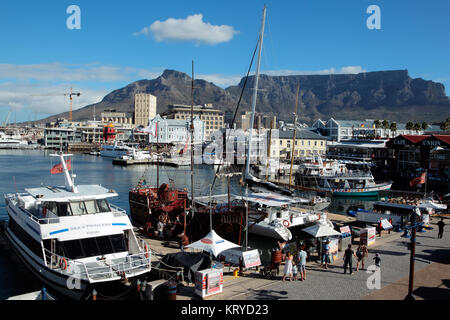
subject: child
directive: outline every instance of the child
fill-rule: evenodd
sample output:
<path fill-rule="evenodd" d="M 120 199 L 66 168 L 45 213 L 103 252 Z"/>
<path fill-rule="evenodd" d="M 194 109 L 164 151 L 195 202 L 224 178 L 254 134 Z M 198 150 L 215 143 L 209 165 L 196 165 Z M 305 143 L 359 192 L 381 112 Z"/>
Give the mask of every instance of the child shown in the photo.
<path fill-rule="evenodd" d="M 379 268 L 380 268 L 381 259 L 378 254 L 378 252 L 373 259 L 375 262 L 376 267 Z"/>
<path fill-rule="evenodd" d="M 293 273 L 293 280 L 296 281 L 297 279 L 298 272 L 298 268 L 296 263 L 293 263 L 292 269 Z"/>

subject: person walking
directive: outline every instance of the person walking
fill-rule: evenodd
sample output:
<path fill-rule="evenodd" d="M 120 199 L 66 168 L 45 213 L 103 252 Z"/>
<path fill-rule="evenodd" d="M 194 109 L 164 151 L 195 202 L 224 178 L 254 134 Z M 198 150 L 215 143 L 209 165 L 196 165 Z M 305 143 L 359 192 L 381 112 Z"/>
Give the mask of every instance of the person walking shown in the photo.
<path fill-rule="evenodd" d="M 289 276 L 289 280 L 292 281 L 292 270 L 293 256 L 290 254 L 292 253 L 287 253 L 287 256 L 285 264 L 284 273 L 282 280 L 284 283 L 286 276 Z"/>
<path fill-rule="evenodd" d="M 293 276 L 293 280 L 296 281 L 298 277 L 298 268 L 296 263 L 294 261 L 292 267 Z"/>
<path fill-rule="evenodd" d="M 445 223 L 443 221 L 443 217 L 441 217 L 441 219 L 437 224 L 439 229 L 438 232 L 438 237 L 440 240 L 443 236 L 444 229 Z"/>
<path fill-rule="evenodd" d="M 356 257 L 357 255 L 357 262 L 356 271 L 359 271 L 359 266 L 361 263 L 361 269 L 364 270 L 364 267 L 365 259 L 368 255 L 368 250 L 365 244 L 360 244 L 357 250 Z"/>
<path fill-rule="evenodd" d="M 324 243 L 323 248 L 323 252 L 321 264 L 321 267 L 323 267 L 326 269 L 328 269 L 328 262 L 330 258 L 329 259 L 330 245 L 330 241 L 328 240 Z"/>
<path fill-rule="evenodd" d="M 347 266 L 349 266 L 350 274 L 352 274 L 352 257 L 354 256 L 357 258 L 355 254 L 355 253 L 351 247 L 351 244 L 349 244 L 347 249 L 345 250 L 343 259 L 344 261 L 344 274 L 346 274 L 347 268 Z"/>
<path fill-rule="evenodd" d="M 380 258 L 378 253 L 376 253 L 374 258 L 373 259 L 375 262 L 375 264 L 377 268 L 380 268 L 381 260 L 381 258 Z"/>
<path fill-rule="evenodd" d="M 298 268 L 300 275 L 300 281 L 302 281 L 306 280 L 306 264 L 307 254 L 303 247 L 301 247 L 300 251 L 298 254 Z"/>

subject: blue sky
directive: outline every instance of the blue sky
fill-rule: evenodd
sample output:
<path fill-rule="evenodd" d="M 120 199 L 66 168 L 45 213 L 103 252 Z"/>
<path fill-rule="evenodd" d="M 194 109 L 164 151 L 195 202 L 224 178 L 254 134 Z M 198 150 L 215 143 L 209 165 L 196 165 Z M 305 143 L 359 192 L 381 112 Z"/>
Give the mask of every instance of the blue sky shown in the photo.
<path fill-rule="evenodd" d="M 408 69 L 411 76 L 442 82 L 448 88 L 450 84 L 450 63 L 449 58 L 450 2 L 443 0 L 406 0 L 386 1 L 376 0 L 314 1 L 310 0 L 282 1 L 236 0 L 218 1 L 159 1 L 148 0 L 108 1 L 98 0 L 82 1 L 44 0 L 40 1 L 5 0 L 0 2 L 0 124 L 11 110 L 10 120 L 24 121 L 68 110 L 68 100 L 57 94 L 67 92 L 72 87 L 83 95 L 75 101 L 75 108 L 100 101 L 106 93 L 140 79 L 152 79 L 160 75 L 164 69 L 174 69 L 191 74 L 191 60 L 195 60 L 196 76 L 211 81 L 223 87 L 236 84 L 245 73 L 259 32 L 263 4 L 267 4 L 267 19 L 261 71 L 274 75 L 295 74 L 354 73 L 368 71 Z M 378 5 L 381 11 L 381 30 L 369 30 L 365 22 L 369 16 L 366 11 L 370 5 Z M 65 23 L 70 16 L 65 10 L 71 5 L 77 5 L 81 10 L 81 30 L 69 30 Z"/>

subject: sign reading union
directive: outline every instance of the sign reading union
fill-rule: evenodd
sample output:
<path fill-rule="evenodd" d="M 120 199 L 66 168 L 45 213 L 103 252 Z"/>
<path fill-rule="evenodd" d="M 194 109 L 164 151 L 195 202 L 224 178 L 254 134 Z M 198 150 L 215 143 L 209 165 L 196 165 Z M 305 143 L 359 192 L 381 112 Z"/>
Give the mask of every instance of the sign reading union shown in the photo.
<path fill-rule="evenodd" d="M 441 141 L 437 140 L 423 140 L 422 143 L 424 146 L 431 146 L 435 147 L 437 146 L 441 146 Z"/>

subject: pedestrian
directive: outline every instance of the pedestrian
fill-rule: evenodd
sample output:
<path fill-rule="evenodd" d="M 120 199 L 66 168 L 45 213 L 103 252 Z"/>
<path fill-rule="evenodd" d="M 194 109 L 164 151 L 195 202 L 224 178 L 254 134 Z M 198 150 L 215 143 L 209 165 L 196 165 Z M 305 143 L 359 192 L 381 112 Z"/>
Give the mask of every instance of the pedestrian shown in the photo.
<path fill-rule="evenodd" d="M 381 236 L 382 228 L 382 224 L 380 220 L 379 223 L 377 225 L 377 231 L 379 235 L 380 238 Z"/>
<path fill-rule="evenodd" d="M 163 216 L 159 216 L 159 220 L 157 224 L 157 228 L 158 234 L 159 239 L 162 240 L 164 236 L 164 232 L 165 224 L 163 221 Z"/>
<path fill-rule="evenodd" d="M 293 256 L 290 254 L 292 253 L 287 253 L 287 256 L 285 264 L 284 273 L 282 280 L 284 283 L 286 276 L 289 276 L 289 280 L 292 281 L 292 268 Z"/>
<path fill-rule="evenodd" d="M 293 263 L 292 268 L 293 276 L 293 280 L 296 281 L 298 277 L 298 268 L 296 263 Z"/>
<path fill-rule="evenodd" d="M 381 258 L 380 258 L 378 253 L 376 253 L 374 258 L 373 259 L 375 262 L 376 267 L 379 268 L 380 268 Z"/>
<path fill-rule="evenodd" d="M 323 248 L 323 252 L 321 264 L 321 267 L 323 267 L 326 269 L 328 269 L 328 264 L 330 257 L 329 259 L 330 245 L 330 241 L 328 240 L 324 243 Z"/>
<path fill-rule="evenodd" d="M 306 280 L 306 265 L 307 253 L 304 249 L 304 247 L 301 247 L 300 251 L 298 254 L 298 269 L 300 273 L 300 281 Z"/>
<path fill-rule="evenodd" d="M 344 274 L 346 274 L 347 268 L 347 266 L 349 266 L 350 274 L 352 274 L 352 257 L 354 256 L 357 258 L 354 252 L 351 247 L 351 244 L 349 244 L 347 249 L 345 250 L 343 259 L 344 261 Z"/>
<path fill-rule="evenodd" d="M 443 217 L 441 217 L 441 219 L 437 224 L 439 229 L 438 233 L 438 237 L 440 240 L 443 236 L 444 229 L 445 223 L 443 221 Z"/>

